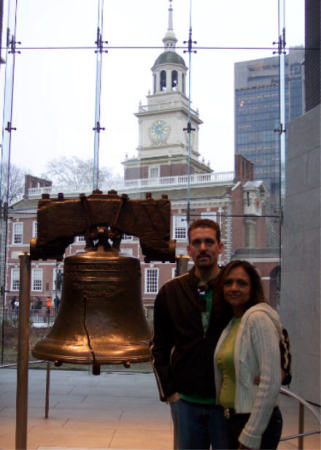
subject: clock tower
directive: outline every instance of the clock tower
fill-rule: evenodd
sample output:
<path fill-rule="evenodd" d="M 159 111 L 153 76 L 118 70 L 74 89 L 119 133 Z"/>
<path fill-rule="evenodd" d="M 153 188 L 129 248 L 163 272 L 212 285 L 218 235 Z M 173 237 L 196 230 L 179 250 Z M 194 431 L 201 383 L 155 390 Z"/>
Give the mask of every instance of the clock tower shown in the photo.
<path fill-rule="evenodd" d="M 173 30 L 173 12 L 172 5 L 170 0 L 168 15 L 168 28 L 163 39 L 164 50 L 157 58 L 152 66 L 153 92 L 147 95 L 147 105 L 140 104 L 138 112 L 134 115 L 138 118 L 139 130 L 139 141 L 137 149 L 138 154 L 137 158 L 128 158 L 123 162 L 125 173 L 125 179 L 150 178 L 168 177 L 188 174 L 188 168 L 188 99 L 185 94 L 187 69 L 184 59 L 175 51 L 177 39 Z M 190 113 L 191 129 L 191 156 L 190 167 L 191 173 L 209 173 L 213 171 L 199 159 L 198 144 L 199 126 L 202 122 L 197 111 L 191 109 Z"/>

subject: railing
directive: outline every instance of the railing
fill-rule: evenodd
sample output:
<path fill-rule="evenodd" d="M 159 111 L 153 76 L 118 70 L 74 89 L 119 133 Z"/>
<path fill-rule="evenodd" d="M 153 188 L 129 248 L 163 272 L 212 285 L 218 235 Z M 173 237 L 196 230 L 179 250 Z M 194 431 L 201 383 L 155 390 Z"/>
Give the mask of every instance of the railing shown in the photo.
<path fill-rule="evenodd" d="M 187 175 L 153 178 L 146 178 L 123 180 L 113 182 L 109 180 L 106 185 L 102 184 L 100 188 L 104 193 L 111 189 L 114 189 L 118 191 L 138 190 L 146 187 L 155 189 L 160 188 L 178 188 L 176 187 L 187 185 L 188 179 Z M 230 171 L 231 172 L 223 172 L 200 174 L 194 174 L 190 176 L 190 181 L 191 185 L 203 185 L 211 183 L 217 184 L 232 183 L 234 179 L 234 172 Z M 39 197 L 43 194 L 57 194 L 58 192 L 62 192 L 76 195 L 80 192 L 92 192 L 92 186 L 82 186 L 76 190 L 74 186 L 51 186 L 53 187 L 33 188 L 28 189 L 28 198 Z"/>
<path fill-rule="evenodd" d="M 317 410 L 312 405 L 302 398 L 296 394 L 287 389 L 281 387 L 280 393 L 290 397 L 298 401 L 299 403 L 298 431 L 298 434 L 282 437 L 281 436 L 281 441 L 286 441 L 294 439 L 298 439 L 298 449 L 303 450 L 304 446 L 304 437 L 321 433 L 321 417 Z M 304 432 L 304 408 L 307 408 L 317 420 L 319 425 L 319 430 L 312 431 L 308 432 Z"/>
<path fill-rule="evenodd" d="M 52 308 L 50 315 L 48 316 L 46 307 L 41 310 L 33 310 L 35 309 L 30 310 L 29 322 L 32 327 L 45 327 L 52 326 L 56 317 L 57 313 L 58 312 L 56 308 Z M 18 327 L 18 322 L 19 312 L 17 309 L 13 311 L 6 309 L 2 310 L 2 307 L 0 310 L 2 320 L 6 321 L 10 325 L 14 327 Z"/>
<path fill-rule="evenodd" d="M 170 110 L 171 109 L 181 108 L 181 99 L 178 101 L 174 101 L 162 102 L 161 104 L 157 103 L 153 104 L 152 103 L 145 105 L 140 104 L 139 107 L 139 112 L 149 112 L 153 111 L 153 112 L 162 110 L 166 109 Z M 197 115 L 198 117 L 199 113 L 196 109 L 192 109 L 192 114 Z M 186 97 L 185 104 L 187 108 L 188 106 L 188 100 Z M 168 94 L 164 91 L 164 95 Z"/>

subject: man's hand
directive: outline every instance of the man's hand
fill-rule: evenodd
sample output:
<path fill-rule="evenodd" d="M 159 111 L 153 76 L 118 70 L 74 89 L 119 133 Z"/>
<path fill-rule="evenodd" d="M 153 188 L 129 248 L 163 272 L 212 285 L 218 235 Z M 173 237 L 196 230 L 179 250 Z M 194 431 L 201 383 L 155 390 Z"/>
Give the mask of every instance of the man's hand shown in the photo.
<path fill-rule="evenodd" d="M 173 393 L 175 394 L 172 394 L 169 396 L 167 398 L 168 403 L 172 403 L 178 401 L 180 398 L 178 393 Z"/>

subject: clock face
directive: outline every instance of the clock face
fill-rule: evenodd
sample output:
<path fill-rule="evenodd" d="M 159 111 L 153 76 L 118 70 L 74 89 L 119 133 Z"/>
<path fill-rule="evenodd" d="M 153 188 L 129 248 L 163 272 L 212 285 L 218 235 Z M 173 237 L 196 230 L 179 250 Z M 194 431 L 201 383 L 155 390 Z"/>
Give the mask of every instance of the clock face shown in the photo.
<path fill-rule="evenodd" d="M 150 135 L 153 142 L 158 143 L 165 141 L 169 135 L 170 129 L 169 125 L 163 120 L 156 120 L 152 125 L 150 131 Z"/>

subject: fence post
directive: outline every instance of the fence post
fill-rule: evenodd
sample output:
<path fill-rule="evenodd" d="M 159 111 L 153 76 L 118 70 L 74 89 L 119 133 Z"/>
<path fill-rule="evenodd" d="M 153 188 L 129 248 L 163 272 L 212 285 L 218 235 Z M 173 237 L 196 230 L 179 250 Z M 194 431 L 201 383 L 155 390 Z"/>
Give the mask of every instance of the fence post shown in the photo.
<path fill-rule="evenodd" d="M 45 418 L 47 419 L 49 415 L 49 401 L 50 383 L 50 363 L 48 360 L 46 368 L 46 388 L 45 407 Z"/>
<path fill-rule="evenodd" d="M 304 405 L 301 403 L 299 403 L 299 434 L 302 436 L 299 436 L 299 450 L 303 450 L 304 438 L 303 434 L 304 432 Z"/>
<path fill-rule="evenodd" d="M 19 255 L 20 265 L 20 280 L 19 303 L 19 317 L 18 340 L 17 376 L 16 410 L 16 449 L 27 449 L 27 421 L 28 399 L 28 369 L 29 347 L 29 327 L 30 305 L 30 256 L 27 252 L 23 254 Z"/>

